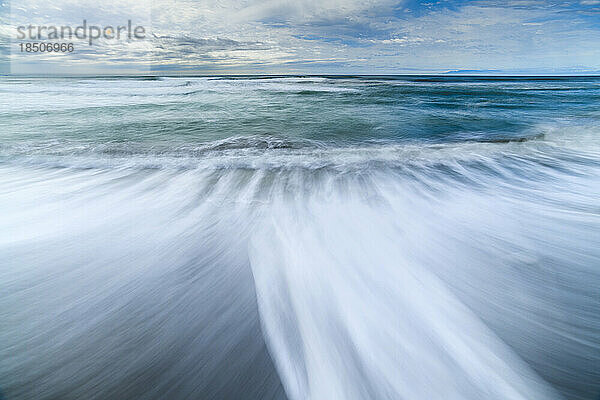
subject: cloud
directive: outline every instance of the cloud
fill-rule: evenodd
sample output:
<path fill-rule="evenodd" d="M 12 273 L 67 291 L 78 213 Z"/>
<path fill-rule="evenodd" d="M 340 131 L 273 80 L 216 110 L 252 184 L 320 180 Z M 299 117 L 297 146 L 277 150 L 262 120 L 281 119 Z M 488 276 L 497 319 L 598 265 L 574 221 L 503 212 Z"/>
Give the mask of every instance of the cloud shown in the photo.
<path fill-rule="evenodd" d="M 42 24 L 67 22 L 78 25 L 83 20 L 115 24 L 131 19 L 147 27 L 152 34 L 146 40 L 115 43 L 101 40 L 94 48 L 78 46 L 79 50 L 61 58 L 61 63 L 77 65 L 97 63 L 102 68 L 120 63 L 163 71 L 194 70 L 239 73 L 370 73 L 439 72 L 447 70 L 568 71 L 573 68 L 595 70 L 600 69 L 600 16 L 593 14 L 594 7 L 600 0 L 556 2 L 536 0 L 490 0 L 418 3 L 413 1 L 379 0 L 266 0 L 107 0 L 100 3 L 90 0 L 54 0 L 51 5 L 34 0 L 22 0 L 12 9 L 13 22 Z"/>
<path fill-rule="evenodd" d="M 158 48 L 179 48 L 179 50 L 190 49 L 194 51 L 205 50 L 266 50 L 270 47 L 264 43 L 254 41 L 246 42 L 242 42 L 226 38 L 196 38 L 185 35 L 183 36 L 159 36 L 153 33 L 154 45 Z"/>

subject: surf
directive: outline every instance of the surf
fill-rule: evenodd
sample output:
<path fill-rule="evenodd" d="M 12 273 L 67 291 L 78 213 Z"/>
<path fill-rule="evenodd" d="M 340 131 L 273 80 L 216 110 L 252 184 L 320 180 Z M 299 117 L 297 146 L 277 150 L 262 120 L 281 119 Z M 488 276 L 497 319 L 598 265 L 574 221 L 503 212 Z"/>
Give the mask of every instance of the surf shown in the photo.
<path fill-rule="evenodd" d="M 320 399 L 329 398 L 592 399 L 600 392 L 600 306 L 597 295 L 600 289 L 600 220 L 596 199 L 600 198 L 600 144 L 593 100 L 598 87 L 594 79 L 569 81 L 438 79 L 424 82 L 409 78 L 299 78 L 231 79 L 177 78 L 150 80 L 97 79 L 0 82 L 0 91 L 20 90 L 24 102 L 2 102 L 0 165 L 0 388 L 9 399 L 145 397 Z M 561 86 L 571 101 L 558 108 L 543 89 Z M 116 107 L 120 114 L 99 127 L 93 115 Z M 83 95 L 95 102 L 48 110 L 47 104 L 64 104 Z M 528 113 L 512 108 L 530 99 Z M 570 104 L 589 104 L 575 111 Z"/>

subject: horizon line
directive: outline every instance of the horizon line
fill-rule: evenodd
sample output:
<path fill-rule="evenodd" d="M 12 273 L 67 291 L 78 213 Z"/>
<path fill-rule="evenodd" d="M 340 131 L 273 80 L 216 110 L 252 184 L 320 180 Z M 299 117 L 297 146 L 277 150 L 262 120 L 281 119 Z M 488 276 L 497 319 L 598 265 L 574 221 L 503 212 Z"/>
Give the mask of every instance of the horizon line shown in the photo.
<path fill-rule="evenodd" d="M 600 73 L 596 72 L 588 74 L 497 74 L 474 73 L 424 73 L 372 74 L 353 74 L 311 73 L 310 74 L 300 73 L 264 74 L 20 74 L 16 73 L 0 74 L 0 78 L 8 78 L 12 77 L 25 78 L 83 78 L 90 77 L 123 78 L 154 78 L 219 77 L 295 77 L 330 77 L 334 78 L 371 77 L 452 77 L 497 78 L 600 78 Z"/>

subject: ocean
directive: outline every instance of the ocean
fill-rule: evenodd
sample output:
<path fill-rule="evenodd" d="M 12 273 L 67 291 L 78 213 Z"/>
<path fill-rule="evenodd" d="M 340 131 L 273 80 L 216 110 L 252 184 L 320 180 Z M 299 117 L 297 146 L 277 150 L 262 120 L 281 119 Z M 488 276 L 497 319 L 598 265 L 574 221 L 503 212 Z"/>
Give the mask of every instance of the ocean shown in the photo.
<path fill-rule="evenodd" d="M 600 395 L 600 77 L 569 77 L 311 76 L 303 77 L 222 77 L 127 78 L 123 77 L 42 78 L 6 77 L 0 80 L 0 394 L 6 399 L 469 399 L 598 399 Z"/>

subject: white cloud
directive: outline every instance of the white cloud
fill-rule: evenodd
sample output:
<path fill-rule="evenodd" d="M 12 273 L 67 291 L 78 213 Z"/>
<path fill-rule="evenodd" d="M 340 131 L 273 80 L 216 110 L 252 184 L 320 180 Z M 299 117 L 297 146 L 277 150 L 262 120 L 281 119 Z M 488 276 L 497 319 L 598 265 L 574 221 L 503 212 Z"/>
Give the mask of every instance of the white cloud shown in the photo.
<path fill-rule="evenodd" d="M 99 42 L 98 47 L 64 57 L 63 63 L 80 57 L 90 63 L 95 59 L 104 63 L 108 60 L 118 65 L 120 57 L 126 63 L 147 66 L 198 68 L 204 71 L 212 69 L 216 71 L 280 73 L 284 72 L 395 73 L 410 71 L 430 72 L 460 69 L 534 69 L 548 71 L 577 65 L 600 70 L 600 25 L 587 21 L 574 10 L 562 9 L 540 0 L 514 0 L 507 2 L 493 0 L 466 2 L 464 6 L 450 10 L 432 2 L 424 12 L 400 12 L 402 2 L 387 0 L 302 0 L 298 1 L 284 0 L 107 0 L 100 3 L 90 0 L 56 0 L 45 6 L 37 0 L 22 0 L 13 11 L 16 21 L 38 24 L 69 22 L 78 25 L 83 18 L 98 23 L 120 23 L 125 18 L 147 26 L 155 35 L 143 42 L 127 43 Z M 582 0 L 581 5 L 600 4 L 600 0 Z"/>

